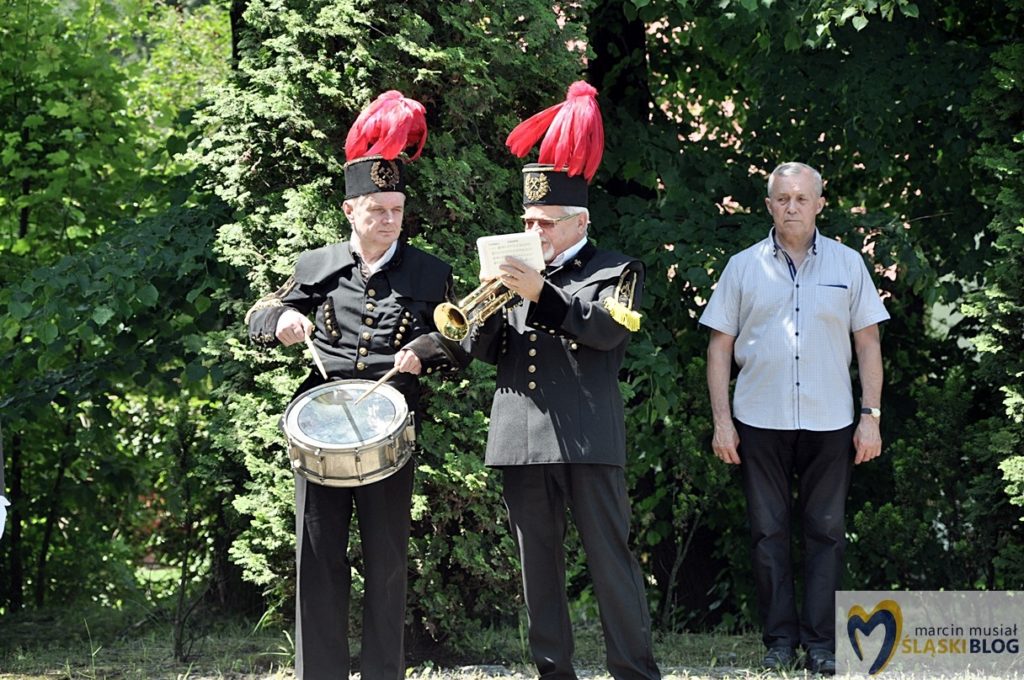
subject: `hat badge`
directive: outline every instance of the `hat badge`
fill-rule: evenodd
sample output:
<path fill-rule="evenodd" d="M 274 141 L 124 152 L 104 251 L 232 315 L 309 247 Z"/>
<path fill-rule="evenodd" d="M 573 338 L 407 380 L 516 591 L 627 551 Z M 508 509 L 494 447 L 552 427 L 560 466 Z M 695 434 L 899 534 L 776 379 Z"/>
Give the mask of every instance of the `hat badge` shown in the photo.
<path fill-rule="evenodd" d="M 550 186 L 546 176 L 542 173 L 527 173 L 525 177 L 524 188 L 524 195 L 531 201 L 538 201 L 544 198 L 550 191 Z"/>
<path fill-rule="evenodd" d="M 397 186 L 400 180 L 400 173 L 397 165 L 393 160 L 380 159 L 373 162 L 370 171 L 370 179 L 379 189 L 391 189 Z"/>

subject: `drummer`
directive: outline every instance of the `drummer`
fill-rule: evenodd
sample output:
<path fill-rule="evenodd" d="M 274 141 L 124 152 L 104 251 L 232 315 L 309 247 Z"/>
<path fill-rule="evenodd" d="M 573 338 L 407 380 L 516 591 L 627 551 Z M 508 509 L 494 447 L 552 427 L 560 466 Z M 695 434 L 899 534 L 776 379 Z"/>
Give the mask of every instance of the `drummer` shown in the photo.
<path fill-rule="evenodd" d="M 427 136 L 424 106 L 391 90 L 370 104 L 358 117 L 346 138 L 345 199 L 342 208 L 352 227 L 351 239 L 302 253 L 284 287 L 258 301 L 246 315 L 251 341 L 264 346 L 302 344 L 309 335 L 330 379 L 377 379 L 396 366 L 399 371 L 389 383 L 403 394 L 411 411 L 419 410 L 419 375 L 454 372 L 470 362 L 458 344 L 445 341 L 433 325 L 432 311 L 441 302 L 454 299 L 451 266 L 400 240 L 406 199 L 406 165 L 420 156 Z M 351 669 L 347 631 L 351 578 L 347 550 L 352 509 L 357 510 L 365 573 L 360 672 L 363 680 L 399 680 L 404 677 L 403 629 L 405 616 L 407 557 L 414 464 L 407 464 L 394 474 L 363 486 L 342 488 L 323 486 L 296 475 L 297 572 L 295 670 L 299 679 L 348 678 Z M 326 381 L 316 368 L 298 389 L 297 395 Z M 414 146 L 407 158 L 401 152 Z"/>

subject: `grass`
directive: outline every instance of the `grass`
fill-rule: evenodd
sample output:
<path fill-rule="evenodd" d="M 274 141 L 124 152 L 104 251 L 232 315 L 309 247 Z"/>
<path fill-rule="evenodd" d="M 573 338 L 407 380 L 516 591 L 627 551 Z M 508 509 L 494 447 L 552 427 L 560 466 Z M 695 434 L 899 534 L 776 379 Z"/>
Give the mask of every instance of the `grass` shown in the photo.
<path fill-rule="evenodd" d="M 21 613 L 0 617 L 0 680 L 72 679 L 103 680 L 151 679 L 196 680 L 220 679 L 293 680 L 291 631 L 272 627 L 257 629 L 254 622 L 237 619 L 202 619 L 193 629 L 192 652 L 187 663 L 173 661 L 171 622 L 151 612 L 107 609 L 91 605 Z M 757 635 L 668 634 L 655 635 L 655 655 L 665 679 L 756 678 L 808 678 L 802 670 L 777 675 L 756 670 L 762 651 Z M 408 680 L 524 680 L 535 677 L 520 629 L 481 631 L 457 661 L 422 660 L 411 665 L 407 672 Z M 604 666 L 604 649 L 599 626 L 592 622 L 576 626 L 576 668 L 582 680 L 603 680 L 609 678 Z"/>
<path fill-rule="evenodd" d="M 272 680 L 293 678 L 291 631 L 272 627 L 257 629 L 254 622 L 237 619 L 200 619 L 191 630 L 192 646 L 188 663 L 173 661 L 171 624 L 168 617 L 147 609 L 103 608 L 97 604 L 8 614 L 0 618 L 0 680 L 24 680 L 66 678 L 95 680 L 245 678 Z M 741 669 L 755 665 L 761 653 L 756 636 L 675 635 L 666 634 L 655 637 L 656 657 L 666 675 L 689 678 L 720 677 L 724 674 L 757 677 Z M 408 676 L 416 679 L 453 678 L 464 680 L 495 677 L 524 678 L 535 677 L 520 629 L 481 631 L 457 661 L 422 660 L 409 667 Z M 576 659 L 581 676 L 596 678 L 605 676 L 603 643 L 597 623 L 578 625 Z"/>
<path fill-rule="evenodd" d="M 192 652 L 187 664 L 173 661 L 173 637 L 170 620 L 149 614 L 87 606 L 82 608 L 53 609 L 21 613 L 0 617 L 0 680 L 26 680 L 40 678 L 126 679 L 173 678 L 289 678 L 280 669 L 291 665 L 291 651 L 288 639 L 282 630 L 254 630 L 254 623 L 238 620 L 201 620 L 191 631 Z"/>

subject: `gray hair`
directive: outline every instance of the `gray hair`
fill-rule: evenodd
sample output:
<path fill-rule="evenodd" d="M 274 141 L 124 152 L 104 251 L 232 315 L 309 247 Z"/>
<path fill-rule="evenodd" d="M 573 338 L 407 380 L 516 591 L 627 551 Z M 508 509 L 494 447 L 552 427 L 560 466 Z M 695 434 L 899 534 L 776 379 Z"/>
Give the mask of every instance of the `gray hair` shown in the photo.
<path fill-rule="evenodd" d="M 769 176 L 767 186 L 768 196 L 771 196 L 774 183 L 776 177 L 788 177 L 798 175 L 808 171 L 814 179 L 816 192 L 817 197 L 821 197 L 823 188 L 822 178 L 819 172 L 814 168 L 806 164 L 799 162 L 786 162 L 777 166 Z"/>
<path fill-rule="evenodd" d="M 589 227 L 590 222 L 590 218 L 589 209 L 585 207 L 575 206 L 563 206 L 564 211 L 566 215 L 575 215 L 586 214 L 586 222 Z"/>

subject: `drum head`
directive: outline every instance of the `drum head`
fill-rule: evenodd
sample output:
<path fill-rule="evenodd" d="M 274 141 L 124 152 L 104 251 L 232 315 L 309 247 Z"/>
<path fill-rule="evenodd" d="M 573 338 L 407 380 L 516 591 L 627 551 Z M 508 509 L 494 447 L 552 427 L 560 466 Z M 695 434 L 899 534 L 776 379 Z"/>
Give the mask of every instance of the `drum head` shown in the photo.
<path fill-rule="evenodd" d="M 286 411 L 283 424 L 285 431 L 290 437 L 315 449 L 356 449 L 382 441 L 399 430 L 407 420 L 408 410 L 404 397 L 393 387 L 382 385 L 358 405 L 352 404 L 375 383 L 365 380 L 341 380 L 324 384 L 307 391 L 295 399 Z"/>

